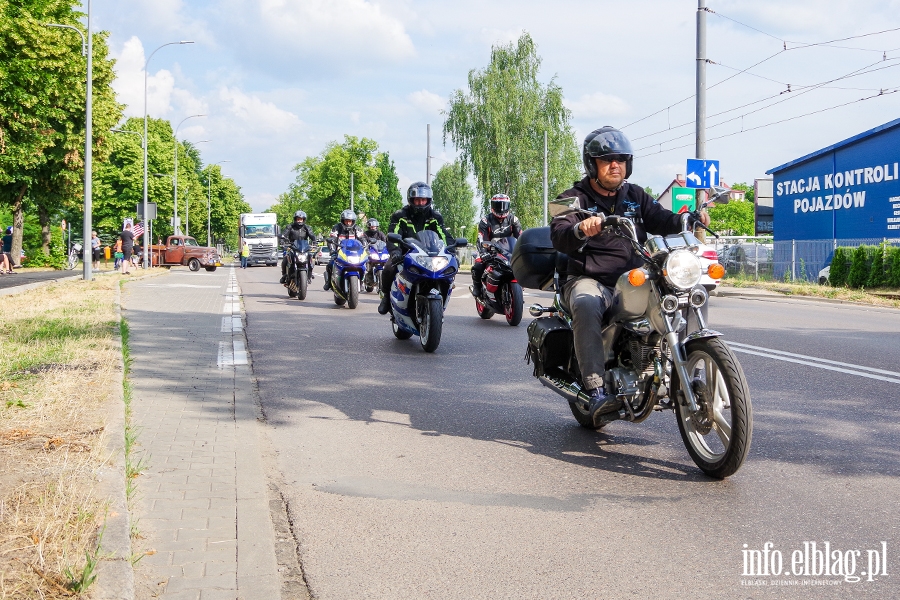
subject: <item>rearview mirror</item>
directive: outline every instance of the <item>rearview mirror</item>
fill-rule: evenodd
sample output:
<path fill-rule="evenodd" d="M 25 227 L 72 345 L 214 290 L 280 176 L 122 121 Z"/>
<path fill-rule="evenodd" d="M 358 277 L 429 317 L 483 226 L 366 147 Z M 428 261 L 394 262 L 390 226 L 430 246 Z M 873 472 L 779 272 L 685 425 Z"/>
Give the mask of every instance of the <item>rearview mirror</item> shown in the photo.
<path fill-rule="evenodd" d="M 401 235 L 397 233 L 388 233 L 387 235 L 387 239 L 392 242 L 394 243 L 398 243 L 402 242 L 403 239 Z"/>
<path fill-rule="evenodd" d="M 468 246 L 468 240 L 465 238 L 457 238 L 456 241 L 456 247 L 461 247 L 463 248 Z"/>

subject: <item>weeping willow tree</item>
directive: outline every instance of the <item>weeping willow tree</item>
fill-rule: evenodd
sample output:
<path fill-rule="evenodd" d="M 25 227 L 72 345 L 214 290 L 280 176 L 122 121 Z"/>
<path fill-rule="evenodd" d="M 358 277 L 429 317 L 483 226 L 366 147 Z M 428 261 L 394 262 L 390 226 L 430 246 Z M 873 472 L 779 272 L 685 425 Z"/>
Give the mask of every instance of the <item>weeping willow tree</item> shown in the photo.
<path fill-rule="evenodd" d="M 460 152 L 461 161 L 474 173 L 478 192 L 485 210 L 490 197 L 497 193 L 506 193 L 511 197 L 513 208 L 526 228 L 541 224 L 543 211 L 543 151 L 545 130 L 548 138 L 548 186 L 551 199 L 580 178 L 580 159 L 570 122 L 571 113 L 563 104 L 562 90 L 552 78 L 546 86 L 537 79 L 541 61 L 531 36 L 524 32 L 516 42 L 492 47 L 490 64 L 484 69 L 469 71 L 467 90 L 456 90 L 452 93 L 443 129 L 445 143 L 449 137 Z"/>

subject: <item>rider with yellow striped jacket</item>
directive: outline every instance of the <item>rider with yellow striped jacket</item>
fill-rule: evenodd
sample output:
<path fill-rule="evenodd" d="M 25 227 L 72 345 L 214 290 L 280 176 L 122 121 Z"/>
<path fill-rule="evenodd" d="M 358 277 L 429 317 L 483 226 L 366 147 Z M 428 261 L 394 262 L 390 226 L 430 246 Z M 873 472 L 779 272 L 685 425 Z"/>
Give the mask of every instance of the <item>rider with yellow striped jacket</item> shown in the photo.
<path fill-rule="evenodd" d="M 456 243 L 451 233 L 444 225 L 443 216 L 432 206 L 433 194 L 431 187 L 423 182 L 417 182 L 408 187 L 407 198 L 408 205 L 392 214 L 387 233 L 396 233 L 405 238 L 412 237 L 417 233 L 424 230 L 431 230 L 437 233 L 445 243 Z M 388 240 L 387 244 L 391 257 L 385 266 L 382 276 L 382 298 L 377 311 L 381 314 L 387 314 L 390 309 L 390 291 L 399 265 L 403 259 L 403 251 L 395 244 Z"/>

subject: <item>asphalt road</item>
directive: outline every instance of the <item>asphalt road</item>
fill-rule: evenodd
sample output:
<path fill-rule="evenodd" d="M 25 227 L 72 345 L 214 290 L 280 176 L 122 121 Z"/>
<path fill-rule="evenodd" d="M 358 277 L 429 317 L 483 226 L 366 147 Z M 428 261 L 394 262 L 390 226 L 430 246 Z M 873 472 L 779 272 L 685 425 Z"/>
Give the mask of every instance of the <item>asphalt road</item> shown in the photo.
<path fill-rule="evenodd" d="M 238 270 L 247 314 L 247 333 L 255 372 L 310 590 L 317 599 L 390 598 L 588 598 L 899 597 L 897 499 L 900 494 L 897 407 L 900 378 L 900 311 L 792 300 L 772 301 L 712 298 L 710 323 L 734 343 L 754 396 L 754 439 L 749 459 L 736 475 L 722 482 L 704 477 L 686 454 L 672 413 L 658 413 L 642 424 L 614 423 L 598 433 L 578 427 L 564 400 L 538 384 L 524 360 L 526 319 L 513 329 L 501 318 L 479 320 L 463 276 L 446 317 L 441 345 L 433 355 L 422 352 L 417 339 L 395 340 L 386 317 L 376 314 L 377 295 L 365 295 L 358 309 L 337 308 L 317 277 L 306 301 L 289 300 L 274 268 Z M 872 582 L 808 574 L 791 575 L 793 552 L 813 541 L 844 557 L 831 570 L 866 572 L 869 550 L 886 550 L 887 565 Z M 744 550 L 762 550 L 768 541 L 770 565 L 780 551 L 784 576 L 745 576 Z"/>

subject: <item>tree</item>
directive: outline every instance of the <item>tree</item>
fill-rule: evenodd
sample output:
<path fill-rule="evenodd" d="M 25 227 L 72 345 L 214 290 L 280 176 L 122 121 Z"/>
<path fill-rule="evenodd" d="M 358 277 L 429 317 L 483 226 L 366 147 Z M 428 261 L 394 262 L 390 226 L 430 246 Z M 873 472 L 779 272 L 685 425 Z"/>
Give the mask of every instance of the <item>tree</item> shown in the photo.
<path fill-rule="evenodd" d="M 252 208 L 245 202 L 238 186 L 230 179 L 222 177 L 221 165 L 209 165 L 201 173 L 201 180 L 204 184 L 209 183 L 208 194 L 210 209 L 210 226 L 213 240 L 206 240 L 206 200 L 202 201 L 203 217 L 203 225 L 202 229 L 195 226 L 194 231 L 199 239 L 203 239 L 207 245 L 213 245 L 219 240 L 223 240 L 229 247 L 236 248 L 238 243 L 239 214 L 252 212 Z"/>
<path fill-rule="evenodd" d="M 724 204 L 715 204 L 709 207 L 710 228 L 718 233 L 726 233 L 730 235 L 751 236 L 755 234 L 755 213 L 753 203 L 745 200 L 734 200 Z"/>
<path fill-rule="evenodd" d="M 376 183 L 378 190 L 378 197 L 369 200 L 369 216 L 375 218 L 380 222 L 382 229 L 386 229 L 389 223 L 391 215 L 397 210 L 401 209 L 403 205 L 403 196 L 398 187 L 399 181 L 394 164 L 387 151 L 377 155 L 376 162 L 379 172 Z"/>
<path fill-rule="evenodd" d="M 308 157 L 294 167 L 297 176 L 287 192 L 279 197 L 279 201 L 268 210 L 279 214 L 279 218 L 284 224 L 291 223 L 293 212 L 303 209 L 307 214 L 310 225 L 322 231 L 328 229 L 339 220 L 340 212 L 351 207 L 350 188 L 350 173 L 354 173 L 354 208 L 357 213 L 370 214 L 372 206 L 378 209 L 378 201 L 380 194 L 378 182 L 383 170 L 376 163 L 378 146 L 374 140 L 345 135 L 343 143 L 331 142 L 319 156 Z"/>
<path fill-rule="evenodd" d="M 755 190 L 753 186 L 749 184 L 745 183 L 736 183 L 731 186 L 731 189 L 745 192 L 745 200 L 751 202 L 749 203 L 754 203 L 755 194 Z"/>
<path fill-rule="evenodd" d="M 463 237 L 472 232 L 477 208 L 473 205 L 474 193 L 468 181 L 468 170 L 463 162 L 455 161 L 441 167 L 436 174 L 433 181 L 434 203 L 435 208 L 440 211 L 444 219 L 445 226 L 449 228 L 454 236 Z"/>
<path fill-rule="evenodd" d="M 37 211 L 43 231 L 44 252 L 49 253 L 51 219 L 55 221 L 65 209 L 76 212 L 83 199 L 78 198 L 84 166 L 84 132 L 86 59 L 80 54 L 80 38 L 71 32 L 45 26 L 49 22 L 79 26 L 78 19 L 83 15 L 73 9 L 74 1 L 27 0 L 15 2 L 0 1 L 0 74 L 0 198 L 12 210 L 14 227 L 13 256 L 17 262 L 22 242 L 25 202 Z M 98 163 L 105 159 L 109 127 L 119 120 L 121 112 L 111 87 L 113 61 L 109 59 L 105 32 L 95 34 L 93 49 L 93 90 L 94 152 Z"/>
<path fill-rule="evenodd" d="M 657 198 L 657 195 L 655 194 L 650 186 L 645 186 L 644 190 L 648 195 L 655 199 Z"/>
<path fill-rule="evenodd" d="M 468 91 L 457 90 L 452 93 L 443 128 L 445 144 L 448 135 L 459 151 L 462 162 L 474 172 L 478 192 L 485 210 L 491 196 L 501 192 L 510 195 L 513 207 L 525 227 L 537 226 L 542 221 L 543 135 L 547 131 L 549 163 L 548 184 L 551 199 L 579 178 L 580 162 L 573 132 L 570 125 L 571 113 L 564 107 L 562 90 L 553 79 L 545 86 L 537 78 L 541 60 L 536 51 L 536 46 L 528 33 L 523 33 L 517 42 L 492 47 L 490 64 L 482 71 L 470 70 L 468 77 Z"/>

